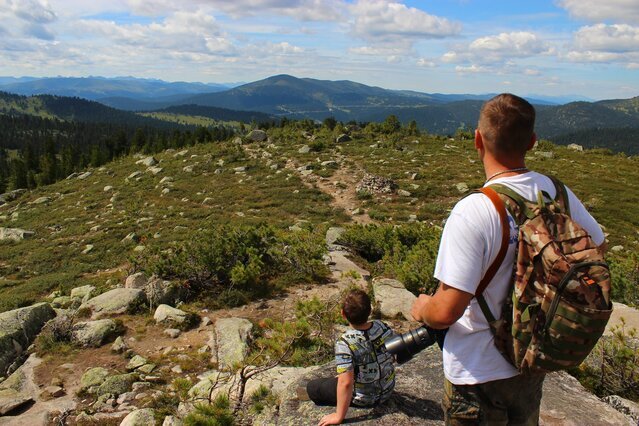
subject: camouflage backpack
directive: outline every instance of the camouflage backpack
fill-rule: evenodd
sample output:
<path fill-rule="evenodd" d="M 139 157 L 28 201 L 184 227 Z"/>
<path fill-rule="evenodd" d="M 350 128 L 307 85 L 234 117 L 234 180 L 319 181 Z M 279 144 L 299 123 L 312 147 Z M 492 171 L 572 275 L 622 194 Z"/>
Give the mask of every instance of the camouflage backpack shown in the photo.
<path fill-rule="evenodd" d="M 495 184 L 479 190 L 491 199 L 500 215 L 503 232 L 500 252 L 478 288 L 476 297 L 494 335 L 497 348 L 520 372 L 546 372 L 564 369 L 579 365 L 591 351 L 603 333 L 612 311 L 610 296 L 610 272 L 601 252 L 586 231 L 571 219 L 566 186 L 551 177 L 558 194 L 554 200 L 545 192 L 538 192 L 538 201 L 529 201 L 505 185 Z M 494 318 L 482 294 L 503 260 L 508 247 L 509 229 L 506 208 L 519 226 L 519 236 L 512 285 L 500 318 Z"/>

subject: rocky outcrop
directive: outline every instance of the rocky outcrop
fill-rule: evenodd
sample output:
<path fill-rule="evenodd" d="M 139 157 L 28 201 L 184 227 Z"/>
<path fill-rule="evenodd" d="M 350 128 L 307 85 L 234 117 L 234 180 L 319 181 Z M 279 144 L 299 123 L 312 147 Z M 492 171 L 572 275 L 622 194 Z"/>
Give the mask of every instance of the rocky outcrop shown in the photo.
<path fill-rule="evenodd" d="M 394 279 L 382 278 L 375 278 L 372 283 L 376 304 L 382 317 L 395 319 L 400 316 L 407 320 L 413 320 L 410 313 L 412 305 L 417 297 L 407 290 L 402 283 Z"/>
<path fill-rule="evenodd" d="M 142 289 L 146 296 L 147 300 L 151 307 L 157 306 L 163 304 L 173 305 L 183 298 L 183 293 L 181 287 L 169 281 L 153 276 L 149 279 L 142 271 L 128 276 L 125 282 L 125 288 Z"/>
<path fill-rule="evenodd" d="M 368 174 L 356 185 L 356 191 L 360 193 L 380 193 L 387 194 L 394 193 L 398 188 L 398 186 L 392 179 L 374 175 Z"/>
<path fill-rule="evenodd" d="M 23 229 L 16 228 L 12 228 L 0 227 L 0 240 L 20 241 L 26 239 L 31 238 L 36 234 L 32 231 L 28 231 Z"/>
<path fill-rule="evenodd" d="M 109 371 L 105 368 L 100 367 L 96 367 L 88 370 L 83 374 L 80 380 L 80 392 L 95 393 L 97 389 L 104 381 L 109 375 Z"/>
<path fill-rule="evenodd" d="M 262 142 L 266 140 L 267 140 L 268 136 L 266 132 L 262 130 L 256 129 L 252 131 L 248 134 L 247 134 L 245 139 L 250 142 Z"/>
<path fill-rule="evenodd" d="M 47 303 L 41 303 L 30 306 L 6 312 L 0 314 L 0 375 L 5 375 L 18 356 L 24 353 L 28 347 L 33 341 L 46 322 L 55 317 L 55 313 L 52 307 Z"/>
<path fill-rule="evenodd" d="M 25 189 L 18 189 L 12 191 L 1 194 L 0 195 L 0 205 L 2 205 L 15 200 L 17 199 L 25 193 L 28 191 Z"/>
<path fill-rule="evenodd" d="M 73 341 L 85 347 L 99 347 L 113 340 L 120 333 L 121 329 L 116 322 L 110 319 L 104 319 L 100 320 L 76 323 L 73 327 L 72 334 Z"/>
<path fill-rule="evenodd" d="M 118 395 L 122 394 L 131 390 L 133 383 L 137 380 L 137 375 L 134 373 L 127 374 L 120 374 L 107 377 L 103 382 L 96 390 L 97 395 L 104 395 L 108 394 L 113 395 Z"/>
<path fill-rule="evenodd" d="M 240 318 L 223 318 L 217 320 L 215 326 L 216 344 L 217 350 L 218 366 L 222 369 L 230 369 L 233 365 L 244 361 L 249 349 L 248 342 L 253 326 L 251 322 L 246 319 Z"/>
<path fill-rule="evenodd" d="M 126 416 L 120 424 L 120 426 L 147 426 L 155 424 L 154 410 L 149 408 L 142 409 L 133 411 Z"/>
<path fill-rule="evenodd" d="M 140 289 L 116 288 L 93 298 L 84 303 L 80 306 L 79 310 L 85 309 L 90 310 L 92 319 L 100 319 L 109 316 L 134 312 L 146 304 L 147 301 L 145 293 Z"/>
<path fill-rule="evenodd" d="M 147 167 L 151 167 L 156 165 L 158 162 L 153 156 L 149 156 L 137 161 L 136 160 L 136 164 L 142 165 Z"/>
<path fill-rule="evenodd" d="M 197 319 L 194 315 L 168 305 L 162 304 L 156 310 L 154 316 L 154 320 L 159 324 L 176 326 L 182 329 L 189 328 Z"/>

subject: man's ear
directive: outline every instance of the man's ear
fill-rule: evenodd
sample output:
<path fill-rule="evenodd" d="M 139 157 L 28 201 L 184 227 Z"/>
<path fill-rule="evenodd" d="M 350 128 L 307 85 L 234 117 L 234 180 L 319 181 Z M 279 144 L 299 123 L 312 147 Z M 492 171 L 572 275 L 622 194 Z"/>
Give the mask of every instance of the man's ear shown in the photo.
<path fill-rule="evenodd" d="M 531 140 L 528 147 L 527 146 L 527 151 L 532 150 L 535 145 L 535 144 L 537 141 L 537 137 L 536 133 L 533 132 L 531 139 Z"/>
<path fill-rule="evenodd" d="M 484 145 L 482 136 L 478 128 L 475 131 L 475 141 L 474 139 L 475 148 L 478 150 L 482 150 L 484 149 Z"/>

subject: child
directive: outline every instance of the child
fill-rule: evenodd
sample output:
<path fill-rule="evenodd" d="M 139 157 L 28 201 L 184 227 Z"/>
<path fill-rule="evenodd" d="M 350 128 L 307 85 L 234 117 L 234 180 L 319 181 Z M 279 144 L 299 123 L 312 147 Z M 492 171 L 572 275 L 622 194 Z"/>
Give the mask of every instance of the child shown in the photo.
<path fill-rule="evenodd" d="M 385 401 L 390 397 L 395 385 L 394 356 L 386 351 L 384 342 L 395 334 L 386 324 L 378 320 L 368 321 L 371 310 L 371 302 L 369 297 L 363 290 L 352 290 L 344 297 L 342 308 L 342 315 L 349 323 L 351 327 L 336 341 L 335 348 L 337 371 L 337 377 L 317 379 L 309 382 L 306 389 L 309 398 L 319 405 L 329 405 L 336 406 L 336 412 L 321 418 L 320 426 L 341 424 L 345 417 L 349 406 L 372 407 Z"/>

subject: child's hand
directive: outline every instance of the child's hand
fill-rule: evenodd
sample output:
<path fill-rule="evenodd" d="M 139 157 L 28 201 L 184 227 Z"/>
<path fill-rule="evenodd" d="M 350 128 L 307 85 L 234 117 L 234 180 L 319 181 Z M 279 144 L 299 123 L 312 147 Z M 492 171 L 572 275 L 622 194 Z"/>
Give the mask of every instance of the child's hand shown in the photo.
<path fill-rule="evenodd" d="M 322 418 L 319 423 L 319 426 L 338 425 L 342 423 L 343 419 L 336 413 L 332 413 L 332 414 L 327 415 Z"/>

